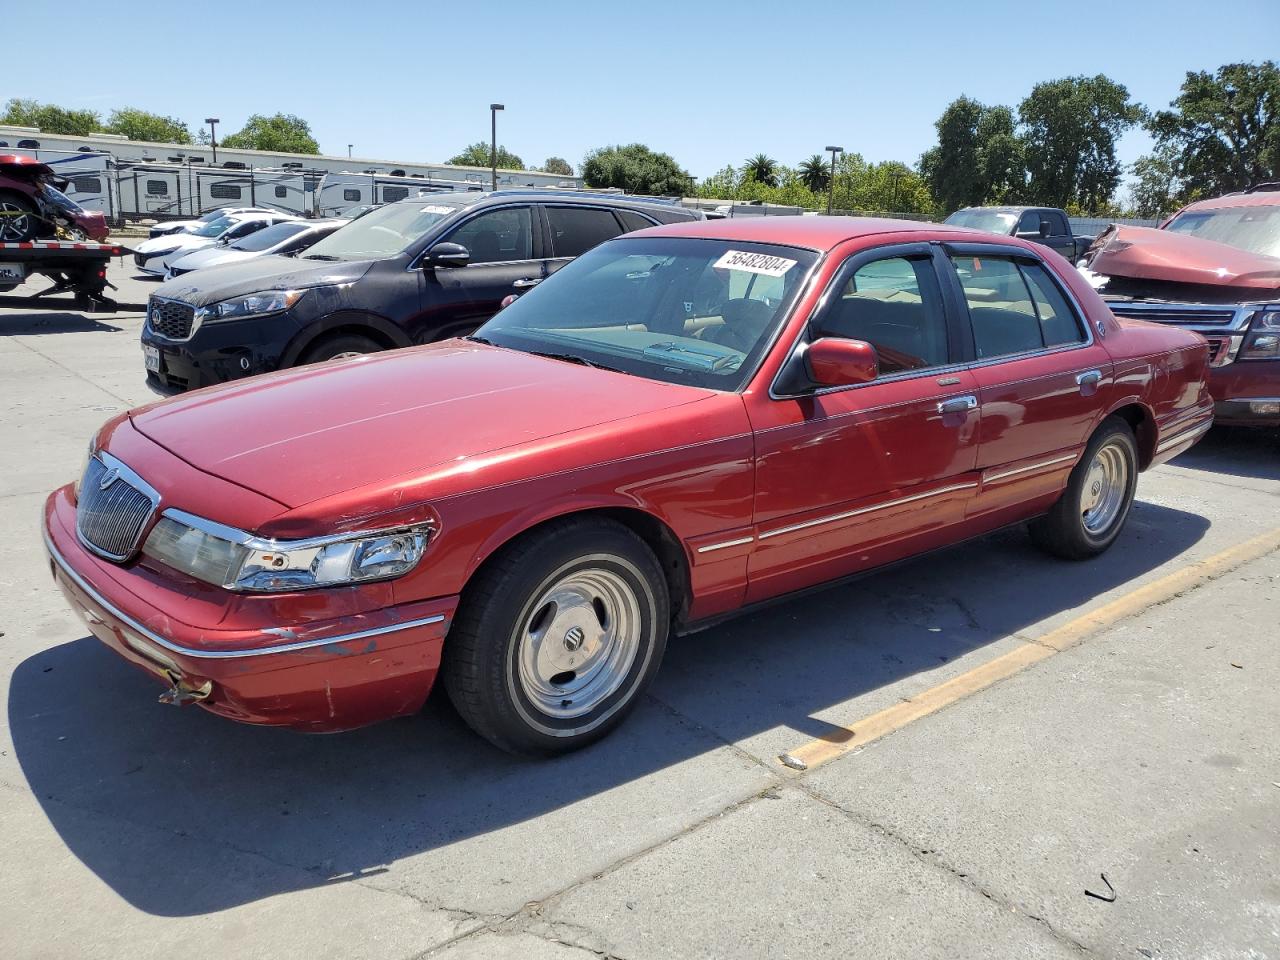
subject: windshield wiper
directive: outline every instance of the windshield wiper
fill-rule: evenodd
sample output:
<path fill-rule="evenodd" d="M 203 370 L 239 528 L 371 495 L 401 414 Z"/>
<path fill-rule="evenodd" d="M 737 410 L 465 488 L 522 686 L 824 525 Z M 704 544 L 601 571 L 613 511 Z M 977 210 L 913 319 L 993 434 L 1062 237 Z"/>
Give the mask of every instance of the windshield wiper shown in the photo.
<path fill-rule="evenodd" d="M 322 261 L 337 261 L 342 259 L 336 256 L 321 254 L 311 254 L 304 257 L 304 259 Z"/>
<path fill-rule="evenodd" d="M 484 345 L 494 345 L 493 342 L 481 336 L 475 335 L 469 335 L 462 338 L 466 340 Z"/>
<path fill-rule="evenodd" d="M 538 351 L 527 351 L 534 355 L 609 371 L 619 373 L 626 372 L 616 367 L 599 363 L 577 355 L 562 353 Z"/>

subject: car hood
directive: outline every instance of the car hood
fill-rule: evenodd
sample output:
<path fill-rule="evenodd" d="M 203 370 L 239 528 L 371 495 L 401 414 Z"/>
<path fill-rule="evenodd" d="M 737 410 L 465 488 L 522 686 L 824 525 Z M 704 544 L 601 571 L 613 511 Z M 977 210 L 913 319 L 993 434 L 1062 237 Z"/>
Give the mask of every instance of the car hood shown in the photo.
<path fill-rule="evenodd" d="M 132 423 L 148 438 L 199 469 L 293 507 L 447 464 L 460 469 L 479 469 L 478 457 L 715 396 L 713 391 L 649 380 L 466 341 L 455 340 L 275 373 L 199 391 L 132 412 Z"/>
<path fill-rule="evenodd" d="M 265 255 L 231 263 L 219 263 L 165 282 L 156 291 L 156 295 L 201 306 L 227 299 L 266 290 L 297 289 L 354 282 L 366 273 L 375 261 L 313 261 L 276 255 Z"/>
<path fill-rule="evenodd" d="M 134 246 L 136 252 L 153 255 L 160 252 L 178 249 L 195 249 L 212 245 L 217 241 L 213 238 L 198 237 L 193 234 L 179 233 L 150 238 Z"/>
<path fill-rule="evenodd" d="M 1098 237 L 1090 251 L 1088 267 L 1093 273 L 1109 276 L 1257 290 L 1274 290 L 1280 287 L 1280 258 L 1255 253 L 1225 244 L 1167 230 L 1113 224 Z"/>
<path fill-rule="evenodd" d="M 206 247 L 184 255 L 174 260 L 171 265 L 186 270 L 196 269 L 237 262 L 254 257 L 258 254 L 245 251 L 233 250 L 223 247 Z"/>

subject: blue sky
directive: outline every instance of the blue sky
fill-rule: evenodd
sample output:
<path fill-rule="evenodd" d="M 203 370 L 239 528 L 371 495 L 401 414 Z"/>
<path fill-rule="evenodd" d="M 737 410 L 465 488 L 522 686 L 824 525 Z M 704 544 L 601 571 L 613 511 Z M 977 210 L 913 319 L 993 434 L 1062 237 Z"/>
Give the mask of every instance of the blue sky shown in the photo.
<path fill-rule="evenodd" d="M 913 162 L 934 142 L 933 122 L 948 102 L 963 92 L 986 103 L 1016 104 L 1039 79 L 1104 72 L 1149 106 L 1165 107 L 1188 71 L 1280 56 L 1280 1 L 1044 3 L 973 0 L 943 3 L 861 2 L 806 4 L 735 2 L 546 3 L 282 2 L 151 3 L 62 0 L 58 4 L 6 3 L 5 34 L 30 38 L 7 52 L 0 100 L 20 96 L 101 110 L 130 104 L 198 124 L 206 115 L 222 118 L 221 132 L 232 132 L 253 112 L 292 112 L 308 120 L 324 152 L 388 160 L 442 160 L 489 133 L 488 103 L 503 102 L 498 139 L 532 166 L 558 154 L 577 166 L 587 149 L 607 143 L 640 141 L 670 153 L 699 178 L 760 151 L 791 165 L 833 143 L 872 159 Z M 1146 136 L 1137 132 L 1121 143 L 1121 159 L 1129 163 L 1149 147 Z M 48 60 L 55 47 L 66 56 L 63 70 Z"/>

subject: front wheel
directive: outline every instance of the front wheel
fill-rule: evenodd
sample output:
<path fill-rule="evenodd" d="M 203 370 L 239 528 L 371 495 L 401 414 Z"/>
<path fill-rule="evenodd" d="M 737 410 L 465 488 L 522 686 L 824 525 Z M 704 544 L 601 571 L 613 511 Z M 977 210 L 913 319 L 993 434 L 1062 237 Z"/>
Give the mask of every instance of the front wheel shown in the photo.
<path fill-rule="evenodd" d="M 1030 529 L 1033 540 L 1046 551 L 1067 559 L 1086 559 L 1101 553 L 1111 546 L 1127 519 L 1135 493 L 1138 468 L 1138 452 L 1132 429 L 1124 420 L 1114 417 L 1106 419 L 1094 434 L 1071 474 L 1064 494 L 1047 515 L 1031 523 Z"/>
<path fill-rule="evenodd" d="M 42 222 L 33 204 L 21 196 L 14 194 L 0 195 L 0 241 L 9 242 L 25 242 L 35 239 L 39 234 Z"/>
<path fill-rule="evenodd" d="M 357 334 L 342 334 L 324 340 L 308 349 L 303 355 L 300 364 L 308 364 L 345 359 L 381 351 L 382 346 L 370 338 Z"/>
<path fill-rule="evenodd" d="M 671 605 L 664 575 L 651 549 L 630 530 L 609 520 L 568 519 L 552 523 L 508 547 L 487 566 L 468 589 L 445 644 L 443 678 L 448 694 L 462 717 L 476 732 L 507 752 L 546 755 L 574 750 L 605 736 L 633 708 L 657 670 L 666 645 Z"/>

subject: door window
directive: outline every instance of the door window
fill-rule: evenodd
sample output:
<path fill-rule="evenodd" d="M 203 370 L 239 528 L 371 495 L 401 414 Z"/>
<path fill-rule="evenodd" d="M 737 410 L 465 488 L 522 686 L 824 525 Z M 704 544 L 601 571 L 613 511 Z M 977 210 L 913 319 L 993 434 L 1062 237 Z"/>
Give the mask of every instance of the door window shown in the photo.
<path fill-rule="evenodd" d="M 1078 323 L 1064 296 L 1040 265 L 1021 266 L 1008 258 L 982 257 L 952 257 L 968 305 L 977 358 L 984 359 L 1026 352 L 1083 340 Z"/>
<path fill-rule="evenodd" d="M 944 365 L 949 362 L 947 330 L 940 291 L 929 259 L 895 257 L 864 263 L 839 283 L 837 297 L 826 307 L 816 323 L 816 336 L 855 339 L 870 343 L 877 351 L 880 375 Z"/>
<path fill-rule="evenodd" d="M 527 206 L 498 209 L 483 213 L 464 223 L 445 239 L 465 246 L 470 253 L 471 263 L 513 262 L 532 259 L 531 237 L 532 233 L 531 208 Z"/>
<path fill-rule="evenodd" d="M 655 222 L 633 211 L 627 210 L 616 211 L 624 226 L 626 232 L 630 232 L 646 228 L 655 225 Z"/>
<path fill-rule="evenodd" d="M 1046 213 L 1044 218 L 1048 221 L 1050 228 L 1050 235 L 1055 236 L 1064 236 L 1070 234 L 1070 230 L 1063 215 L 1054 211 Z"/>
<path fill-rule="evenodd" d="M 231 184 L 217 183 L 212 183 L 209 188 L 209 197 L 217 199 L 240 199 L 242 196 L 242 190 L 240 186 Z"/>
<path fill-rule="evenodd" d="M 1039 235 L 1040 223 L 1040 214 L 1036 211 L 1025 211 L 1019 222 L 1016 232 L 1020 234 L 1028 234 Z"/>
<path fill-rule="evenodd" d="M 553 249 L 555 258 L 576 257 L 605 241 L 619 235 L 622 231 L 612 211 L 582 207 L 555 207 L 547 206 L 546 210 L 551 228 Z"/>

